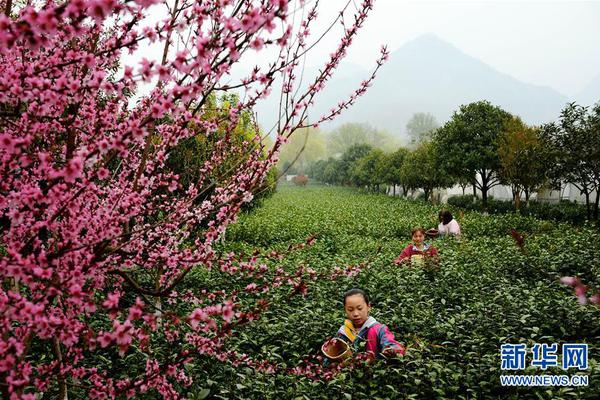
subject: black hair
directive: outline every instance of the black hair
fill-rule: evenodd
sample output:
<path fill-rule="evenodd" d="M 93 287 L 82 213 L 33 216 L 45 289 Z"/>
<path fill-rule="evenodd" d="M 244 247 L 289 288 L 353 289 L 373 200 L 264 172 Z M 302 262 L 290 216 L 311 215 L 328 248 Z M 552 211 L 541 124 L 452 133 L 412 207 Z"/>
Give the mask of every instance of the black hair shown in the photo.
<path fill-rule="evenodd" d="M 442 219 L 443 224 L 446 225 L 452 221 L 453 217 L 449 210 L 443 210 L 439 212 Z"/>
<path fill-rule="evenodd" d="M 367 293 L 361 289 L 357 288 L 354 288 L 349 290 L 344 293 L 343 302 L 345 307 L 346 299 L 346 298 L 355 295 L 362 295 L 367 305 L 370 305 L 370 301 L 369 297 Z"/>
<path fill-rule="evenodd" d="M 415 233 L 420 232 L 424 235 L 426 234 L 426 232 L 424 228 L 420 227 L 415 227 L 417 228 L 412 229 L 411 233 L 411 237 L 415 235 Z"/>

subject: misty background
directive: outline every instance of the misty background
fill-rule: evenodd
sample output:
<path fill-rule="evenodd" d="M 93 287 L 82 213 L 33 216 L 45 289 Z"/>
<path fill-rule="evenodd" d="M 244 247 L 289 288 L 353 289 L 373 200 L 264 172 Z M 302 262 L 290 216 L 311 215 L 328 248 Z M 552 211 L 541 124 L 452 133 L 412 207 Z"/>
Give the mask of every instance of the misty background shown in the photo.
<path fill-rule="evenodd" d="M 382 43 L 388 46 L 390 56 L 367 93 L 331 123 L 322 124 L 319 129 L 297 134 L 281 155 L 282 163 L 294 159 L 300 149 L 305 146 L 304 154 L 297 161 L 300 170 L 314 160 L 339 155 L 343 148 L 366 139 L 370 144 L 385 151 L 393 151 L 400 145 L 409 146 L 419 131 L 411 132 L 411 124 L 428 122 L 430 127 L 442 126 L 461 105 L 481 100 L 487 100 L 533 125 L 555 121 L 566 104 L 573 101 L 588 106 L 600 101 L 600 47 L 596 43 L 600 33 L 600 1 L 428 1 L 376 0 L 372 12 L 345 59 L 324 91 L 316 99 L 315 107 L 309 112 L 309 122 L 315 121 L 352 92 L 371 73 Z M 307 57 L 303 76 L 309 79 L 317 73 L 340 37 L 342 26 L 335 26 Z M 314 38 L 327 27 L 348 1 L 331 0 L 321 3 L 318 23 L 312 31 Z M 275 122 L 278 99 L 272 96 L 256 108 L 259 124 L 267 131 Z M 352 2 L 347 11 L 348 15 L 356 9 Z"/>

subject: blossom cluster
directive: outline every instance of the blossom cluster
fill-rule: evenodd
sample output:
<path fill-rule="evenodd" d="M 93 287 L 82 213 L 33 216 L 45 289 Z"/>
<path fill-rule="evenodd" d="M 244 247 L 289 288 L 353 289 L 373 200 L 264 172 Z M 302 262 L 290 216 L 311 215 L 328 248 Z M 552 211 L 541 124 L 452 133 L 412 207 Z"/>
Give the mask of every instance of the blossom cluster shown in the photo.
<path fill-rule="evenodd" d="M 573 287 L 574 293 L 578 300 L 579 304 L 585 305 L 589 303 L 596 305 L 600 307 L 600 293 L 593 294 L 588 298 L 588 291 L 589 287 L 581 282 L 579 277 L 561 277 L 560 282 L 564 285 Z"/>
<path fill-rule="evenodd" d="M 238 307 L 235 293 L 186 293 L 183 289 L 187 275 L 195 268 L 245 271 L 213 249 L 215 243 L 254 194 L 277 159 L 280 147 L 304 122 L 303 115 L 340 62 L 372 6 L 372 1 L 363 1 L 352 24 L 321 74 L 307 90 L 300 90 L 296 71 L 309 47 L 310 28 L 317 15 L 315 5 L 298 24 L 293 15 L 304 1 L 212 0 L 200 2 L 189 0 L 47 0 L 11 8 L 9 1 L 0 19 L 0 254 L 0 390 L 3 398 L 34 398 L 36 393 L 56 393 L 64 399 L 69 391 L 78 390 L 90 398 L 132 397 L 152 389 L 166 398 L 178 398 L 177 388 L 191 383 L 183 367 L 191 358 L 189 347 L 221 359 L 227 354 L 220 344 L 236 318 L 241 324 L 255 319 L 265 305 L 243 313 Z M 239 144 L 233 139 L 241 117 L 271 92 L 276 76 L 282 76 L 284 97 L 274 145 L 267 149 L 257 128 L 252 140 Z M 196 137 L 211 138 L 211 149 L 194 182 L 183 185 L 180 177 L 166 166 L 170 156 L 179 143 Z M 230 84 L 232 67 L 248 52 L 264 51 L 274 47 L 277 54 L 267 67 L 254 69 L 238 84 Z M 99 354 L 122 357 L 143 353 L 145 362 L 126 376 L 114 376 Z M 274 284 L 290 284 L 294 294 L 305 294 L 312 272 L 303 269 L 279 276 Z M 206 106 L 211 95 L 241 89 L 240 100 L 215 114 Z M 247 292 L 263 291 L 266 286 L 258 279 L 246 287 Z M 184 313 L 194 301 L 212 298 L 213 302 Z M 124 64 L 123 54 L 142 55 L 139 62 Z M 168 343 L 173 354 L 158 356 L 157 347 Z M 346 108 L 367 88 L 368 82 L 342 106 Z M 144 49 L 158 45 L 161 51 L 155 59 Z M 157 22 L 156 9 L 168 10 Z"/>

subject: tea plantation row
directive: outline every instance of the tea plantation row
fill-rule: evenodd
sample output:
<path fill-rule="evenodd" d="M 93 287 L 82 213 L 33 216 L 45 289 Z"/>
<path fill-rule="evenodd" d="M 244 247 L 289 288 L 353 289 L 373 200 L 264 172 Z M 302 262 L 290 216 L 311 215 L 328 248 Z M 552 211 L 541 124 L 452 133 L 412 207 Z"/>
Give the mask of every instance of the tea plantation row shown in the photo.
<path fill-rule="evenodd" d="M 469 211 L 459 218 L 464 235 L 462 239 L 436 239 L 433 243 L 441 253 L 441 272 L 434 273 L 393 264 L 394 259 L 409 241 L 411 227 L 436 227 L 438 208 L 425 203 L 360 193 L 352 189 L 321 187 L 293 188 L 284 186 L 260 208 L 240 217 L 237 224 L 229 227 L 221 251 L 284 251 L 291 244 L 300 243 L 311 235 L 317 235 L 314 245 L 290 253 L 283 260 L 266 262 L 272 270 L 278 266 L 292 272 L 302 265 L 324 275 L 309 284 L 306 295 L 294 294 L 289 286 L 274 288 L 265 295 L 270 305 L 258 321 L 236 329 L 228 344 L 229 348 L 278 365 L 278 372 L 269 374 L 208 359 L 189 367 L 196 383 L 190 388 L 190 398 L 304 398 L 309 399 L 466 398 L 597 398 L 600 388 L 600 310 L 593 306 L 578 304 L 570 289 L 559 284 L 560 276 L 577 275 L 588 284 L 600 287 L 600 233 L 593 227 L 574 228 L 528 217 L 510 215 L 488 216 Z M 374 306 L 372 315 L 389 326 L 399 340 L 410 346 L 406 356 L 395 364 L 378 363 L 343 372 L 330 381 L 294 375 L 284 371 L 300 364 L 305 357 L 317 355 L 324 340 L 334 334 L 344 318 L 341 295 L 351 287 L 362 287 L 372 295 Z M 589 387 L 512 388 L 500 386 L 500 346 L 504 343 L 526 343 L 529 350 L 536 343 L 589 343 L 589 368 L 578 373 L 589 375 Z M 213 289 L 242 289 L 251 281 L 214 271 L 197 272 L 189 282 L 191 286 Z M 366 260 L 370 263 L 358 275 L 331 280 L 326 276 L 335 268 L 358 264 Z M 546 371 L 529 366 L 521 374 L 575 374 L 553 366 Z M 524 250 L 519 250 L 509 233 L 514 228 L 525 237 Z M 248 296 L 248 305 L 256 299 Z"/>

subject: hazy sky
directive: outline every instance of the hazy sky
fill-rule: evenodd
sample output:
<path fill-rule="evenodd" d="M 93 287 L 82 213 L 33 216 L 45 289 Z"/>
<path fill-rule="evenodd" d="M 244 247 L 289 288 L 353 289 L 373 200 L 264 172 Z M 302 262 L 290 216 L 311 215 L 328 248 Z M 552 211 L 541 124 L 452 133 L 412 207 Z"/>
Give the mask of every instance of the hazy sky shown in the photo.
<path fill-rule="evenodd" d="M 377 56 L 380 44 L 387 44 L 391 51 L 400 47 L 408 41 L 424 33 L 432 33 L 449 42 L 468 54 L 488 64 L 498 70 L 525 82 L 551 87 L 568 96 L 574 95 L 600 73 L 600 1 L 487 1 L 375 0 L 374 9 L 348 56 L 348 61 L 368 68 Z M 330 20 L 348 0 L 321 0 L 320 24 Z M 310 64 L 331 52 L 339 30 L 335 34 L 328 35 L 313 55 L 306 61 Z M 361 0 L 353 0 L 358 5 Z"/>

